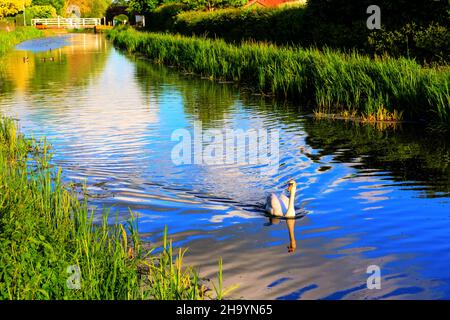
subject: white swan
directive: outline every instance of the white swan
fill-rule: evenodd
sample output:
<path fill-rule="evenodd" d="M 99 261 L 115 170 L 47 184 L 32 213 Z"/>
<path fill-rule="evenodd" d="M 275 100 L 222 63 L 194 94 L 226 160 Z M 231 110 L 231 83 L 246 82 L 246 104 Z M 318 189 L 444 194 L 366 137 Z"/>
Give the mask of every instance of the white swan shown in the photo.
<path fill-rule="evenodd" d="M 296 187 L 296 183 L 292 178 L 289 182 L 288 191 L 290 194 L 290 198 L 283 194 L 279 197 L 272 193 L 268 196 L 266 200 L 266 204 L 265 208 L 266 212 L 274 216 L 278 216 L 293 217 L 295 216 L 295 207 L 294 207 Z"/>

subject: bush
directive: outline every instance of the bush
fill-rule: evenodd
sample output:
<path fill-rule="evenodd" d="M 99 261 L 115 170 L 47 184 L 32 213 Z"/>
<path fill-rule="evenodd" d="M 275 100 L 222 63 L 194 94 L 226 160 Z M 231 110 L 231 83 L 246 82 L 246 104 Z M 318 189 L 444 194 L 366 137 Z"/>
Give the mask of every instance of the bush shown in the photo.
<path fill-rule="evenodd" d="M 399 6 L 383 1 L 382 22 L 383 30 L 369 30 L 366 25 L 367 14 L 366 9 L 369 2 L 365 0 L 358 4 L 353 1 L 349 3 L 339 0 L 310 0 L 307 6 L 302 6 L 271 8 L 234 8 L 222 9 L 209 12 L 158 9 L 153 12 L 148 27 L 150 31 L 166 31 L 188 35 L 206 36 L 213 38 L 218 37 L 230 42 L 239 42 L 243 40 L 267 41 L 282 45 L 291 44 L 306 46 L 329 47 L 344 50 L 356 49 L 367 54 L 376 54 L 385 53 L 395 56 L 415 57 L 421 62 L 448 63 L 448 20 L 444 19 L 445 8 L 439 3 L 430 5 L 431 14 L 418 14 L 417 23 L 408 23 L 418 9 L 411 4 L 409 8 L 400 13 Z M 395 14 L 392 18 L 386 12 Z M 170 8 L 179 8 L 174 4 Z"/>
<path fill-rule="evenodd" d="M 277 43 L 303 43 L 308 38 L 307 27 L 304 23 L 305 7 L 291 7 L 289 8 L 256 8 L 226 9 L 218 10 L 211 12 L 202 12 L 192 11 L 178 14 L 174 20 L 173 31 L 189 35 L 191 34 L 202 35 L 206 34 L 212 37 L 219 37 L 229 41 L 254 40 L 270 41 Z"/>
<path fill-rule="evenodd" d="M 427 57 L 433 57 L 439 64 L 444 63 L 450 61 L 450 33 L 449 28 L 438 24 L 432 24 L 425 28 L 418 30 L 414 36 L 415 45 L 417 49 L 417 51 L 424 60 Z"/>
<path fill-rule="evenodd" d="M 48 5 L 44 5 L 42 6 L 33 6 L 29 7 L 26 11 L 26 15 L 28 15 L 34 18 L 44 18 L 42 19 L 48 18 L 52 18 L 57 16 L 56 9 L 52 6 Z"/>
<path fill-rule="evenodd" d="M 59 15 L 63 15 L 64 13 L 64 9 L 66 2 L 66 0 L 32 0 L 32 5 L 35 6 L 51 6 L 55 8 L 57 14 Z"/>
<path fill-rule="evenodd" d="M 52 6 L 46 5 L 42 5 L 44 6 L 32 6 L 26 9 L 25 14 L 26 25 L 30 26 L 31 24 L 31 20 L 37 18 L 44 18 L 42 19 L 55 17 L 57 16 L 56 9 Z M 24 26 L 24 16 L 22 12 L 21 14 L 17 14 L 15 17 L 16 25 L 19 26 Z"/>
<path fill-rule="evenodd" d="M 419 0 L 420 1 L 402 0 L 379 0 L 375 1 L 371 0 L 308 0 L 308 7 L 311 15 L 321 22 L 336 24 L 350 24 L 354 21 L 361 21 L 365 22 L 367 18 L 366 10 L 369 5 L 377 4 L 381 9 L 382 19 L 382 24 L 388 28 L 398 28 L 408 23 L 428 24 L 433 21 L 443 23 L 448 21 L 448 12 L 449 6 L 447 1 Z"/>
<path fill-rule="evenodd" d="M 436 23 L 432 23 L 427 26 L 419 26 L 414 23 L 406 25 L 398 30 L 389 31 L 384 29 L 371 34 L 368 39 L 369 44 L 374 53 L 382 55 L 386 53 L 396 57 L 404 56 L 417 58 L 421 62 L 428 62 L 442 64 L 450 61 L 450 48 L 448 45 L 450 42 L 450 33 L 449 29 Z"/>
<path fill-rule="evenodd" d="M 194 0 L 196 1 L 188 0 L 181 0 L 181 2 L 188 5 L 190 9 L 199 10 L 205 10 L 212 11 L 216 9 L 223 8 L 238 7 L 242 6 L 248 2 L 248 0 Z"/>
<path fill-rule="evenodd" d="M 146 28 L 151 30 L 166 31 L 173 29 L 174 19 L 179 13 L 189 10 L 189 5 L 182 3 L 168 3 L 162 5 L 156 9 L 146 16 Z"/>

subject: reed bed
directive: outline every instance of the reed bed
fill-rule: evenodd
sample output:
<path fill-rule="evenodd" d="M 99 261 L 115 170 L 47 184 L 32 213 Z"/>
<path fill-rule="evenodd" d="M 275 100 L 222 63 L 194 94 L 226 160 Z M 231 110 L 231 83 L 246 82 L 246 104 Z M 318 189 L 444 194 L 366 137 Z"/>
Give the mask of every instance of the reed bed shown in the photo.
<path fill-rule="evenodd" d="M 86 198 L 61 181 L 61 170 L 52 166 L 50 149 L 45 140 L 26 139 L 19 131 L 16 122 L 7 118 L 0 118 L 0 299 L 199 299 L 223 297 L 222 286 L 213 294 L 200 284 L 198 273 L 193 268 L 182 266 L 184 251 L 173 253 L 172 244 L 167 238 L 165 229 L 162 249 L 158 255 L 152 255 L 153 250 L 145 248 L 137 232 L 137 220 L 131 211 L 131 218 L 125 223 L 108 224 L 109 212 L 104 209 L 100 223 L 94 221 L 94 210 L 89 208 Z"/>
<path fill-rule="evenodd" d="M 403 58 L 397 59 L 386 57 L 374 59 L 354 52 L 344 53 L 328 49 L 320 50 L 314 48 L 282 47 L 260 42 L 247 42 L 237 45 L 227 43 L 219 39 L 209 39 L 157 33 L 143 33 L 130 28 L 117 28 L 109 31 L 108 36 L 116 46 L 130 52 L 143 54 L 155 62 L 176 66 L 181 69 L 214 79 L 222 79 L 249 83 L 259 91 L 287 98 L 292 98 L 315 106 L 317 112 L 328 113 L 356 112 L 358 116 L 368 119 L 379 120 L 377 114 L 390 119 L 396 115 L 401 115 L 407 119 L 424 119 L 449 124 L 450 104 L 449 84 L 450 70 L 446 68 L 440 70 L 423 68 L 413 60 Z"/>

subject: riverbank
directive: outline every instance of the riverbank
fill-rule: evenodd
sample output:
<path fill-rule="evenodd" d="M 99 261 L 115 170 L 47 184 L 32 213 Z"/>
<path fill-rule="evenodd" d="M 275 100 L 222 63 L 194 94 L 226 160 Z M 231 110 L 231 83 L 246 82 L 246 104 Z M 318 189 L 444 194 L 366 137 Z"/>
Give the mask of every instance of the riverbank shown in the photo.
<path fill-rule="evenodd" d="M 160 255 L 149 257 L 152 250 L 144 249 L 137 231 L 137 218 L 131 218 L 127 223 L 116 223 L 112 225 L 108 223 L 108 210 L 104 210 L 100 222 L 94 222 L 94 210 L 90 209 L 82 193 L 77 192 L 69 185 L 63 185 L 61 178 L 61 171 L 51 165 L 51 157 L 50 146 L 43 141 L 37 141 L 24 138 L 13 120 L 2 118 L 0 122 L 0 299 L 205 299 L 205 288 L 199 284 L 199 277 L 194 269 L 181 265 L 185 251 L 180 249 L 178 254 L 173 253 L 171 241 L 164 237 Z"/>
<path fill-rule="evenodd" d="M 31 27 L 20 27 L 10 32 L 0 31 L 0 57 L 15 46 L 21 42 L 32 39 L 37 38 L 44 36 L 44 33 L 41 31 Z"/>
<path fill-rule="evenodd" d="M 130 211 L 130 220 L 111 224 L 112 218 L 107 208 L 100 212 L 87 204 L 89 196 L 85 190 L 70 183 L 63 183 L 61 170 L 53 165 L 51 147 L 45 141 L 26 138 L 20 131 L 16 121 L 0 116 L 0 299 L 200 299 L 222 297 L 223 293 L 221 283 L 213 294 L 206 294 L 206 287 L 201 285 L 198 273 L 191 267 L 182 266 L 185 249 L 174 253 L 166 231 L 158 255 L 151 255 L 154 249 L 142 243 L 137 230 L 138 221 L 137 214 Z M 10 33 L 0 33 L 5 53 L 20 41 L 43 36 L 39 30 L 24 28 Z"/>
<path fill-rule="evenodd" d="M 424 119 L 429 122 L 438 122 L 445 125 L 449 125 L 450 103 L 449 85 L 450 79 L 450 70 L 423 68 L 412 60 L 387 58 L 374 59 L 355 53 L 342 53 L 327 49 L 322 51 L 297 47 L 293 48 L 281 47 L 259 42 L 249 42 L 238 45 L 229 44 L 224 41 L 157 33 L 145 33 L 130 29 L 118 28 L 109 32 L 108 36 L 116 46 L 129 52 L 142 54 L 156 62 L 175 66 L 187 72 L 192 72 L 211 79 L 229 80 L 249 84 L 260 92 L 294 100 L 314 107 L 316 112 L 331 114 L 350 114 L 374 121 L 386 119 L 390 121 L 403 119 L 412 120 Z"/>

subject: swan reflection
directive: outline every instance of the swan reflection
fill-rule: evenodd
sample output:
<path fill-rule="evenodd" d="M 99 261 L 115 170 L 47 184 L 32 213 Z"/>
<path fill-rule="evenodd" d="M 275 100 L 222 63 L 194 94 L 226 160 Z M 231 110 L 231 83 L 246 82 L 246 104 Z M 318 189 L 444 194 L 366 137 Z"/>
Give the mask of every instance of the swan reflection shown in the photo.
<path fill-rule="evenodd" d="M 294 228 L 296 220 L 297 219 L 289 218 L 287 219 L 282 219 L 283 220 L 285 221 L 288 231 L 289 237 L 289 246 L 287 246 L 288 252 L 288 253 L 292 253 L 295 252 L 296 248 L 296 242 Z M 272 225 L 279 224 L 281 219 L 275 217 L 269 217 L 269 221 L 268 226 Z"/>

